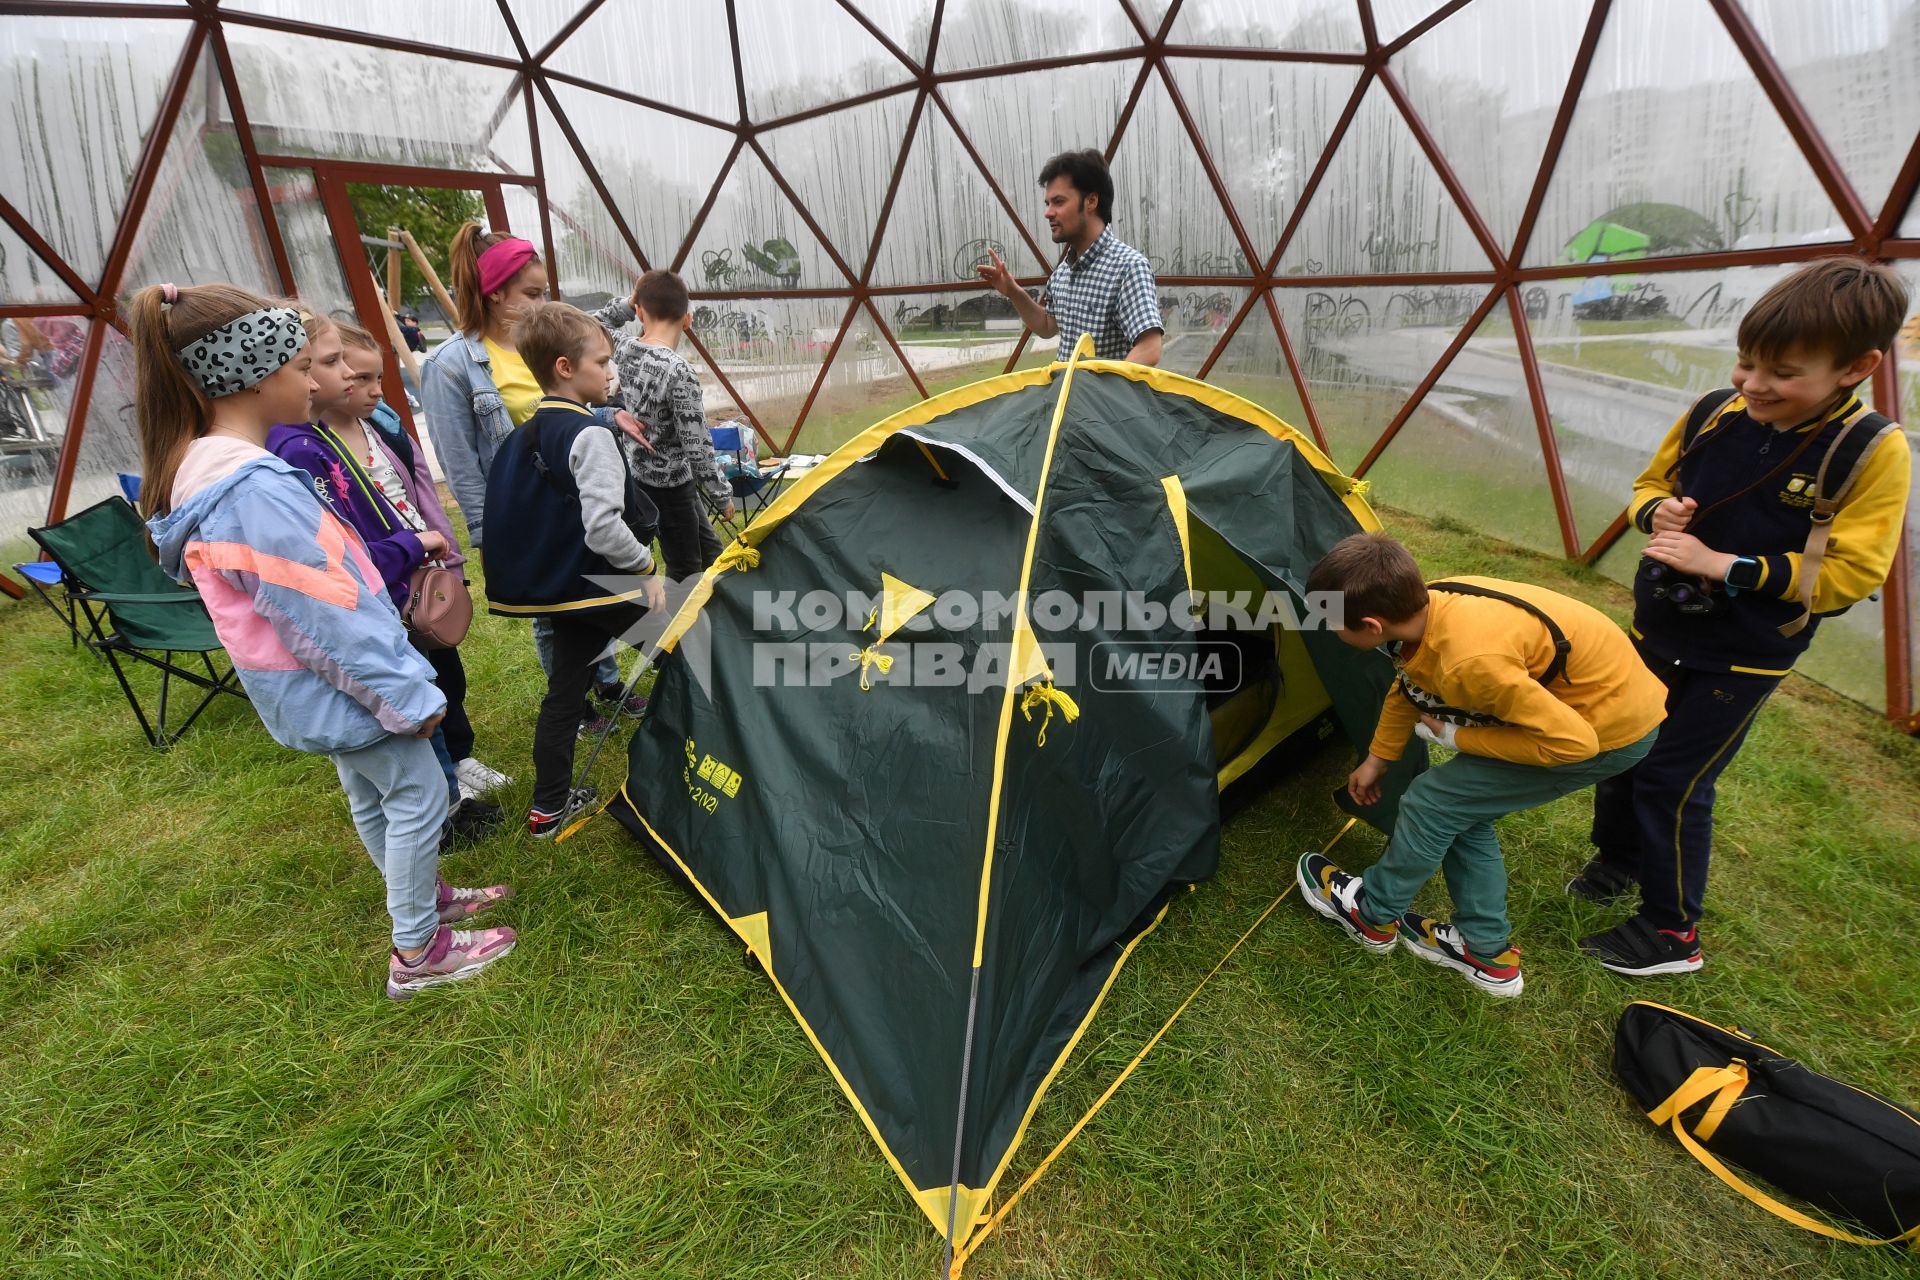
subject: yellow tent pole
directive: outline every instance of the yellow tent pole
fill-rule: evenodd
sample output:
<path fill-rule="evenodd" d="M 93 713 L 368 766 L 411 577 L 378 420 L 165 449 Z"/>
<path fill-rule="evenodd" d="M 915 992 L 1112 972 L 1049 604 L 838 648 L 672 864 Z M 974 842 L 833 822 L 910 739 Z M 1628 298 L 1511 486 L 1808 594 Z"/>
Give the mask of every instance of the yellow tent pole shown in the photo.
<path fill-rule="evenodd" d="M 412 376 L 416 387 L 421 385 L 421 373 L 413 352 L 406 342 L 399 329 L 397 317 L 377 282 L 373 286 L 384 317 L 387 334 L 397 354 Z"/>

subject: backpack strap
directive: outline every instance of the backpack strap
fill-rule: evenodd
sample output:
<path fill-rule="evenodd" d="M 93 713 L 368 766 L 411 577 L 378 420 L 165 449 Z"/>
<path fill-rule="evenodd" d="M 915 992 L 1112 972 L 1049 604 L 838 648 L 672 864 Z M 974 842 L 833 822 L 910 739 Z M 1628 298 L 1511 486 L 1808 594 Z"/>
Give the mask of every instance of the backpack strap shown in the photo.
<path fill-rule="evenodd" d="M 1849 495 L 1874 450 L 1889 433 L 1900 429 L 1898 423 L 1884 420 L 1870 435 L 1862 435 L 1856 448 L 1846 452 L 1845 447 L 1868 418 L 1879 416 L 1868 413 L 1856 418 L 1837 435 L 1823 457 L 1816 474 L 1812 522 L 1802 554 L 1797 590 L 1801 611 L 1793 620 L 1776 628 L 1782 636 L 1792 637 L 1804 629 L 1812 619 L 1812 602 L 1818 574 L 1830 536 L 1832 519 Z M 1838 474 L 1842 477 L 1830 487 L 1829 474 Z"/>
<path fill-rule="evenodd" d="M 1555 649 L 1555 656 L 1544 673 L 1537 678 L 1543 686 L 1564 677 L 1571 646 L 1564 632 L 1550 616 L 1532 603 L 1513 595 L 1493 589 L 1471 584 L 1449 581 L 1439 581 L 1427 584 L 1429 590 L 1493 599 L 1521 609 L 1531 614 L 1544 624 Z"/>
<path fill-rule="evenodd" d="M 1727 388 L 1706 394 L 1696 401 L 1689 411 L 1682 433 L 1681 446 L 1674 461 L 1667 470 L 1667 478 L 1674 481 L 1675 496 L 1679 496 L 1678 473 L 1681 463 L 1716 430 L 1725 407 L 1738 393 L 1736 389 Z"/>

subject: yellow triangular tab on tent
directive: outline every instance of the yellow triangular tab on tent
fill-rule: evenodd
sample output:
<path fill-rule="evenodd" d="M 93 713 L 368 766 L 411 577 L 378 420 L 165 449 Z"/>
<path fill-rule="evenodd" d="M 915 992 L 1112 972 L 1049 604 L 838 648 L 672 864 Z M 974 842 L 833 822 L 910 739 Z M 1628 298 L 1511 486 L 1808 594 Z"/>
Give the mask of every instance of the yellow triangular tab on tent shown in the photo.
<path fill-rule="evenodd" d="M 1018 625 L 1015 632 L 1012 660 L 1009 666 L 1009 684 L 1016 689 L 1032 681 L 1051 681 L 1053 674 L 1038 640 L 1031 628 L 1025 625 Z"/>
<path fill-rule="evenodd" d="M 957 1244 L 964 1244 L 972 1234 L 972 1228 L 986 1217 L 987 1192 L 962 1185 L 958 1189 L 958 1211 L 954 1218 L 954 1230 Z M 914 1198 L 944 1238 L 948 1228 L 949 1187 L 942 1186 L 932 1189 L 914 1189 Z"/>
<path fill-rule="evenodd" d="M 882 643 L 914 617 L 932 604 L 937 599 L 934 595 L 909 585 L 892 575 L 883 572 L 883 591 L 881 605 L 878 612 L 879 632 L 874 643 Z"/>
<path fill-rule="evenodd" d="M 759 960 L 763 968 L 770 974 L 773 970 L 768 923 L 768 913 L 764 911 L 753 915 L 731 919 L 730 924 L 746 941 L 751 951 Z"/>

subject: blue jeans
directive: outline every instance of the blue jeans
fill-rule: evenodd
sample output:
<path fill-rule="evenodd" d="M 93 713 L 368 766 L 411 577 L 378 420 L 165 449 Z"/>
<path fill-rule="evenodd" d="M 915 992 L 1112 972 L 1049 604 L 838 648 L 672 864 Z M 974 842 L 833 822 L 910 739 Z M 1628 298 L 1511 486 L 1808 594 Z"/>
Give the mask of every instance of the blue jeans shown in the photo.
<path fill-rule="evenodd" d="M 604 651 L 593 668 L 591 682 L 594 690 L 609 691 L 623 686 L 614 653 L 616 643 L 610 639 Z M 554 653 L 553 624 L 551 617 L 541 616 L 533 620 L 533 631 L 537 654 L 544 673 L 551 679 Z"/>
<path fill-rule="evenodd" d="M 393 736 L 356 750 L 331 755 L 348 798 L 354 825 L 372 860 L 385 880 L 394 947 L 409 951 L 427 944 L 437 931 L 437 868 L 442 827 L 448 810 L 448 792 L 431 743 L 423 738 Z"/>
<path fill-rule="evenodd" d="M 458 807 L 461 797 L 455 762 L 449 751 L 443 726 L 436 726 L 430 741 L 437 762 L 444 776 L 448 791 L 449 808 Z"/>
<path fill-rule="evenodd" d="M 1498 817 L 1542 805 L 1627 771 L 1645 757 L 1656 741 L 1658 728 L 1638 740 L 1577 763 L 1555 766 L 1529 765 L 1461 753 L 1421 775 L 1406 789 L 1390 841 L 1378 861 L 1361 873 L 1364 890 L 1359 913 L 1375 926 L 1392 922 L 1409 908 L 1416 893 L 1437 869 L 1442 872 L 1455 908 L 1452 921 L 1473 953 L 1486 959 L 1499 955 L 1510 944 L 1506 870 L 1494 823 Z"/>

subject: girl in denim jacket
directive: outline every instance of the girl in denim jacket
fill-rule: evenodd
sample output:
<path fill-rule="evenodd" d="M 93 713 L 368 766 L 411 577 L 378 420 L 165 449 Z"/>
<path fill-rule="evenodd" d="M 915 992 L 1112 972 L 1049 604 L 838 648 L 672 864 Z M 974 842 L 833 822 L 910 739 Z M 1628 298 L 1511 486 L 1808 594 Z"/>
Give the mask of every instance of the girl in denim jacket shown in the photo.
<path fill-rule="evenodd" d="M 363 542 L 321 504 L 309 477 L 263 448 L 275 423 L 307 419 L 315 386 L 299 314 L 226 284 L 180 289 L 168 284 L 141 290 L 133 300 L 131 318 L 148 524 L 163 568 L 177 579 L 191 578 L 257 712 L 276 742 L 333 759 L 359 835 L 384 878 L 393 928 L 385 992 L 394 999 L 472 976 L 513 949 L 513 929 L 457 930 L 451 927 L 511 896 L 508 886 L 456 890 L 437 876 L 438 849 L 448 792 L 428 740 L 447 707 L 424 658 L 412 648 Z"/>

